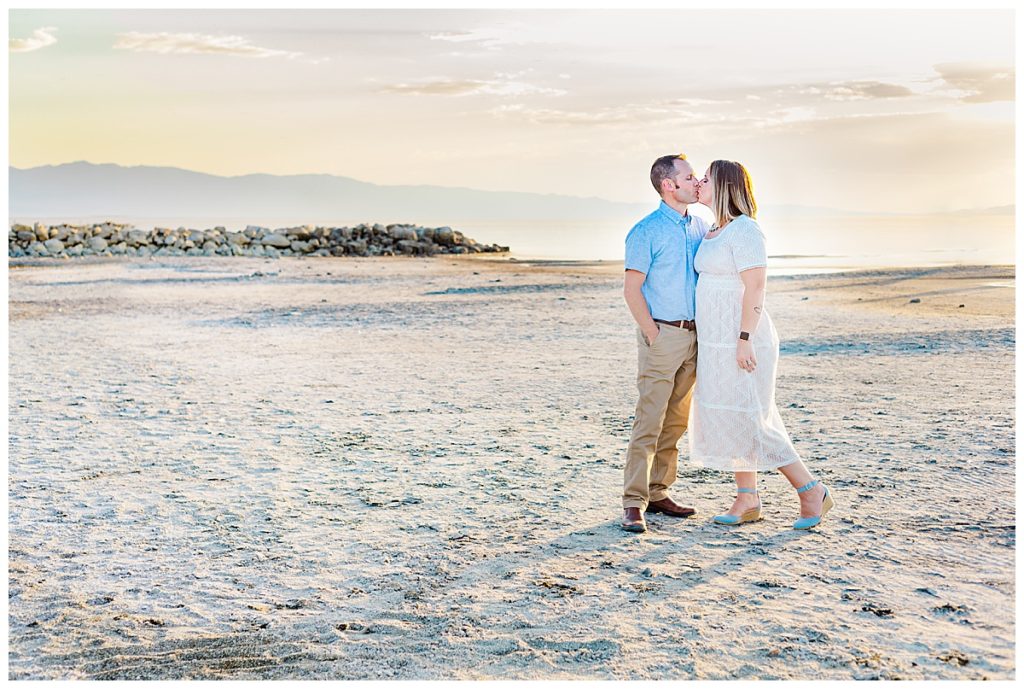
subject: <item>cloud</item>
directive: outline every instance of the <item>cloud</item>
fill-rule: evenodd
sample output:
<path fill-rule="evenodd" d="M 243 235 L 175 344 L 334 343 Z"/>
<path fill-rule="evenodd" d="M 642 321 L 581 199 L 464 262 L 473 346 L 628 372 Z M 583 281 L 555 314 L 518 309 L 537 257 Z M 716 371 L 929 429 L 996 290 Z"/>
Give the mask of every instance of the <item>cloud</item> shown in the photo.
<path fill-rule="evenodd" d="M 43 27 L 35 30 L 29 38 L 13 38 L 9 39 L 9 52 L 27 52 L 37 50 L 55 44 L 57 40 L 53 33 L 57 31 L 57 27 Z"/>
<path fill-rule="evenodd" d="M 522 38 L 522 31 L 510 26 L 496 27 L 482 27 L 466 31 L 446 32 L 426 35 L 430 40 L 457 43 L 470 43 L 489 50 L 496 50 L 504 46 L 513 45 L 523 45 L 529 42 Z"/>
<path fill-rule="evenodd" d="M 778 94 L 784 96 L 794 93 L 803 96 L 810 96 L 835 101 L 877 100 L 915 96 L 915 92 L 905 86 L 877 81 L 848 81 L 840 82 L 810 84 L 778 90 Z"/>
<path fill-rule="evenodd" d="M 648 104 L 629 104 L 607 107 L 575 110 L 529 107 L 521 104 L 505 105 L 492 110 L 492 114 L 507 118 L 524 120 L 537 124 L 572 125 L 615 125 L 626 124 L 635 126 L 657 124 L 662 125 L 696 123 L 694 122 L 711 123 L 716 118 L 705 116 L 673 106 L 667 102 Z"/>
<path fill-rule="evenodd" d="M 914 92 L 905 86 L 875 81 L 851 81 L 830 84 L 824 88 L 823 96 L 828 99 L 839 101 L 900 98 L 913 96 Z"/>
<path fill-rule="evenodd" d="M 944 63 L 933 66 L 945 83 L 962 92 L 959 100 L 972 103 L 983 103 L 1001 101 L 1012 101 L 1015 97 L 1015 74 L 1014 67 L 972 62 Z"/>
<path fill-rule="evenodd" d="M 304 53 L 265 48 L 252 45 L 243 36 L 225 35 L 218 36 L 190 33 L 151 33 L 130 32 L 120 34 L 113 48 L 138 52 L 154 52 L 162 54 L 219 54 L 253 58 L 283 57 L 289 59 L 302 58 Z"/>
<path fill-rule="evenodd" d="M 493 95 L 511 97 L 533 95 L 560 96 L 565 94 L 566 90 L 537 86 L 517 79 L 523 74 L 505 74 L 499 73 L 492 79 L 483 80 L 438 78 L 416 83 L 400 83 L 381 88 L 379 92 L 388 93 L 433 96 L 450 96 Z"/>

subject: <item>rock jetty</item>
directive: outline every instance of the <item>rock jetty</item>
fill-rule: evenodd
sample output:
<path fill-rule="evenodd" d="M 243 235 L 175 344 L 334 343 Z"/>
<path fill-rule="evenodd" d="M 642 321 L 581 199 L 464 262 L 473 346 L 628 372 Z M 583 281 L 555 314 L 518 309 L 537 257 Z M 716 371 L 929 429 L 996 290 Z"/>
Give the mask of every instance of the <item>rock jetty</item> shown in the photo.
<path fill-rule="evenodd" d="M 157 227 L 147 232 L 130 225 L 106 222 L 92 225 L 12 225 L 9 234 L 9 257 L 18 257 L 147 256 L 251 256 L 262 257 L 299 256 L 430 256 L 436 254 L 458 254 L 508 252 L 508 247 L 480 244 L 448 226 L 433 228 L 402 224 L 362 224 L 352 227 L 303 226 L 274 229 L 250 225 L 244 231 L 230 231 L 221 226 L 203 230 L 180 228 L 174 229 Z"/>

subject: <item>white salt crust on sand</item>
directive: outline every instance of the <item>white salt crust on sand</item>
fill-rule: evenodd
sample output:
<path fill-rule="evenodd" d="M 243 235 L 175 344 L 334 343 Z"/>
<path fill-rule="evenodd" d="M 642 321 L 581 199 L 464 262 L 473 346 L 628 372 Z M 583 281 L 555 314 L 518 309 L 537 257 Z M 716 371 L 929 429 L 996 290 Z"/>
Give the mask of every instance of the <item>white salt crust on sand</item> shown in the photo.
<path fill-rule="evenodd" d="M 734 496 L 730 476 L 692 466 L 683 454 L 673 496 L 699 513 L 688 521 L 650 515 L 650 533 L 630 536 L 618 528 L 623 459 L 635 400 L 635 335 L 621 295 L 621 266 L 534 264 L 469 259 L 210 259 L 12 263 L 9 276 L 9 678 L 14 679 L 574 679 L 1014 679 L 1014 352 L 1012 267 L 892 271 L 769 280 L 768 305 L 783 341 L 776 397 L 784 420 L 807 465 L 833 488 L 838 506 L 816 531 L 793 532 L 797 500 L 778 473 L 761 476 L 765 521 L 732 529 L 708 523 Z"/>

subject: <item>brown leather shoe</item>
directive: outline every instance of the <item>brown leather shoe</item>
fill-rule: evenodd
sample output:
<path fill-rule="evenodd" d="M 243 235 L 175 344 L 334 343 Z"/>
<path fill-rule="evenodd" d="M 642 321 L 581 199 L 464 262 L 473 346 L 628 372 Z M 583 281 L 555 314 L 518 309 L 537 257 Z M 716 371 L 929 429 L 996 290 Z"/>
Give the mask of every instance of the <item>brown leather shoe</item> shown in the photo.
<path fill-rule="evenodd" d="M 621 525 L 622 529 L 631 532 L 643 533 L 647 531 L 647 526 L 644 517 L 639 508 L 633 507 L 624 509 L 624 517 Z"/>
<path fill-rule="evenodd" d="M 645 511 L 649 513 L 661 513 L 673 517 L 688 517 L 697 513 L 694 508 L 679 506 L 670 497 L 663 498 L 665 499 L 650 502 Z"/>

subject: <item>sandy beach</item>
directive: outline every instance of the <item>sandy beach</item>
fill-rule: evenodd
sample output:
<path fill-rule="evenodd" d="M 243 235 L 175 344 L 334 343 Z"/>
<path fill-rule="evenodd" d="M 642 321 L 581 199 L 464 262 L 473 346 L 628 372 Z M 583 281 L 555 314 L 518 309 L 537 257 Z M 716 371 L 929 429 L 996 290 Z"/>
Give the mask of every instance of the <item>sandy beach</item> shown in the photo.
<path fill-rule="evenodd" d="M 618 527 L 623 462 L 635 402 L 636 336 L 621 294 L 621 263 L 540 263 L 481 258 L 172 258 L 9 262 L 9 679 L 1015 679 L 1014 267 L 925 268 L 769 278 L 767 305 L 782 340 L 777 396 L 782 417 L 805 463 L 833 488 L 837 506 L 817 530 L 794 532 L 798 501 L 779 473 L 761 476 L 765 521 L 730 529 L 709 522 L 733 500 L 732 476 L 694 467 L 683 452 L 673 497 L 699 511 L 687 521 L 649 514 L 649 534 L 626 534 Z"/>

